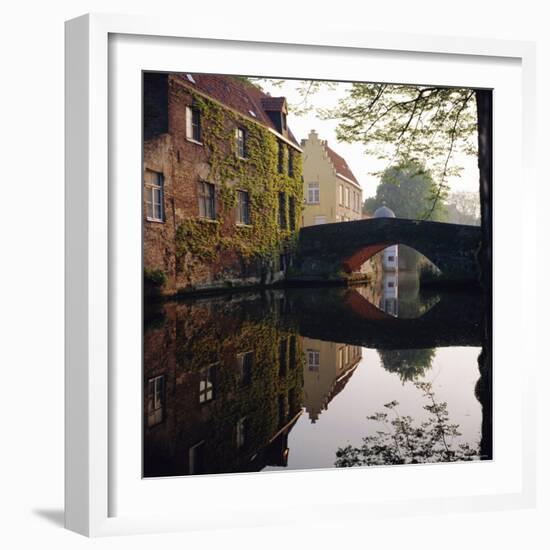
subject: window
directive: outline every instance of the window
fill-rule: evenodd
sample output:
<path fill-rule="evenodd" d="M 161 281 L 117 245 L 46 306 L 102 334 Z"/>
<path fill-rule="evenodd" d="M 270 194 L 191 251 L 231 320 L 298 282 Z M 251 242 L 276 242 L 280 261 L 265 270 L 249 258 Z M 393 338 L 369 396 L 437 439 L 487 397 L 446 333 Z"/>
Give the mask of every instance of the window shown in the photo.
<path fill-rule="evenodd" d="M 279 218 L 279 225 L 280 229 L 287 229 L 286 210 L 286 197 L 284 192 L 279 192 L 279 206 L 278 210 Z"/>
<path fill-rule="evenodd" d="M 199 209 L 199 213 L 200 217 L 211 219 L 216 219 L 215 208 L 215 185 L 205 182 L 199 182 L 198 187 Z"/>
<path fill-rule="evenodd" d="M 158 424 L 162 422 L 164 418 L 165 392 L 165 378 L 164 374 L 159 376 L 155 377 L 148 380 L 148 393 L 147 416 L 147 425 L 150 427 Z"/>
<path fill-rule="evenodd" d="M 282 174 L 283 172 L 284 151 L 282 144 L 279 140 L 278 143 L 278 173 Z"/>
<path fill-rule="evenodd" d="M 238 448 L 242 448 L 246 444 L 249 430 L 248 424 L 248 420 L 245 416 L 237 422 L 236 429 L 236 443 Z"/>
<path fill-rule="evenodd" d="M 145 183 L 145 190 L 146 212 L 147 219 L 151 221 L 163 221 L 164 213 L 163 201 L 164 203 L 163 175 L 162 173 L 146 170 L 144 175 Z"/>
<path fill-rule="evenodd" d="M 282 115 L 282 127 L 283 131 L 286 131 L 287 127 L 287 118 L 286 113 L 283 112 Z"/>
<path fill-rule="evenodd" d="M 288 151 L 288 176 L 293 177 L 294 173 L 293 160 L 293 155 L 291 150 L 289 148 Z"/>
<path fill-rule="evenodd" d="M 340 184 L 339 187 L 339 203 L 340 205 L 344 205 L 344 188 L 342 184 Z"/>
<path fill-rule="evenodd" d="M 244 129 L 240 128 L 236 128 L 235 136 L 236 138 L 236 149 L 238 157 L 242 158 L 242 159 L 246 158 L 246 134 Z"/>
<path fill-rule="evenodd" d="M 343 368 L 345 364 L 345 348 L 343 347 L 339 349 L 339 368 Z"/>
<path fill-rule="evenodd" d="M 346 207 L 349 208 L 350 208 L 350 189 L 346 187 L 345 189 Z"/>
<path fill-rule="evenodd" d="M 199 403 L 203 404 L 212 401 L 215 397 L 215 383 L 214 379 L 215 375 L 215 367 L 211 366 L 206 368 L 202 370 L 200 374 L 199 389 Z"/>
<path fill-rule="evenodd" d="M 285 399 L 283 395 L 279 395 L 278 399 L 279 421 L 279 426 L 283 426 L 285 422 L 286 416 L 286 414 Z"/>
<path fill-rule="evenodd" d="M 394 257 L 395 256 L 392 255 L 388 256 L 387 260 L 389 261 L 387 262 L 394 262 Z"/>
<path fill-rule="evenodd" d="M 308 349 L 306 353 L 308 370 L 311 371 L 315 371 L 315 372 L 319 371 L 320 365 L 320 351 L 318 350 Z"/>
<path fill-rule="evenodd" d="M 239 371 L 241 386 L 246 386 L 250 384 L 252 376 L 252 371 L 254 355 L 253 351 L 237 354 L 237 363 Z"/>
<path fill-rule="evenodd" d="M 250 225 L 249 206 L 249 195 L 247 191 L 237 190 L 237 224 Z"/>
<path fill-rule="evenodd" d="M 327 223 L 326 216 L 322 215 L 318 216 L 315 216 L 314 219 L 314 225 L 321 225 Z M 336 216 L 336 221 L 339 221 L 339 216 Z"/>
<path fill-rule="evenodd" d="M 389 281 L 391 282 L 388 282 L 387 287 L 389 288 L 393 288 L 395 287 L 395 283 L 393 281 Z"/>
<path fill-rule="evenodd" d="M 204 464 L 205 455 L 204 450 L 204 440 L 192 446 L 189 450 L 189 474 L 200 474 L 204 473 L 205 469 Z"/>
<path fill-rule="evenodd" d="M 289 222 L 290 230 L 294 232 L 296 224 L 295 207 L 295 198 L 291 196 L 290 198 L 289 196 Z"/>
<path fill-rule="evenodd" d="M 201 143 L 201 119 L 200 112 L 197 108 L 188 106 L 186 109 L 186 133 L 187 139 L 193 141 L 197 143 Z"/>
<path fill-rule="evenodd" d="M 318 182 L 307 183 L 307 202 L 310 204 L 318 204 L 320 201 L 320 191 Z"/>
<path fill-rule="evenodd" d="M 282 378 L 286 375 L 287 371 L 287 338 L 282 338 L 279 342 L 279 374 Z"/>

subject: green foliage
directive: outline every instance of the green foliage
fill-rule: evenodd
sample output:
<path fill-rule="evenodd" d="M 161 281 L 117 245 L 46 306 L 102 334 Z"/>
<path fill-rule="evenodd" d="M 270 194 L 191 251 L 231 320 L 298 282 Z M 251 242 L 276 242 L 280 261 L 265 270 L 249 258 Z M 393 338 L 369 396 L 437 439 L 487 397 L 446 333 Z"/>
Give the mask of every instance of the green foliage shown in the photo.
<path fill-rule="evenodd" d="M 313 94 L 322 89 L 339 89 L 339 100 L 334 108 L 316 108 L 317 114 L 323 118 L 337 121 L 337 140 L 345 142 L 363 143 L 367 153 L 387 160 L 389 166 L 413 159 L 430 169 L 436 182 L 434 199 L 440 199 L 448 189 L 447 184 L 449 177 L 459 175 L 462 169 L 455 161 L 457 154 L 477 155 L 477 107 L 475 90 L 467 88 L 450 88 L 420 85 L 404 85 L 365 83 L 338 83 L 319 81 L 296 81 L 295 87 L 301 100 L 291 107 L 295 115 L 302 115 L 314 109 Z M 272 85 L 281 85 L 284 81 L 272 81 Z"/>
<path fill-rule="evenodd" d="M 435 355 L 435 349 L 429 348 L 427 349 L 382 350 L 378 350 L 378 354 L 385 370 L 396 373 L 402 382 L 411 381 L 415 381 L 425 375 L 426 371 L 431 368 L 433 359 Z"/>
<path fill-rule="evenodd" d="M 208 151 L 210 168 L 209 180 L 217 185 L 216 220 L 187 219 L 180 224 L 176 233 L 176 253 L 178 272 L 190 276 L 201 263 L 214 261 L 222 251 L 235 252 L 245 263 L 258 262 L 266 267 L 275 264 L 283 243 L 288 251 L 296 245 L 302 201 L 301 156 L 284 146 L 283 166 L 287 165 L 288 154 L 293 154 L 293 175 L 278 172 L 278 139 L 266 128 L 222 107 L 217 103 L 198 94 L 194 94 L 193 103 L 201 111 L 202 141 Z M 235 208 L 237 204 L 237 189 L 247 191 L 249 195 L 250 226 L 237 226 L 235 222 Z M 242 159 L 237 154 L 234 132 L 237 124 L 246 131 L 246 158 Z M 280 229 L 278 221 L 278 192 L 284 192 L 287 198 L 285 216 L 288 221 L 287 229 Z M 294 220 L 290 220 L 290 196 L 294 199 Z M 231 144 L 231 151 L 227 152 L 227 144 Z"/>
<path fill-rule="evenodd" d="M 459 425 L 451 423 L 446 402 L 437 403 L 431 384 L 416 382 L 415 387 L 421 391 L 426 402 L 423 408 L 428 414 L 427 420 L 417 424 L 411 416 L 401 416 L 398 411 L 399 403 L 394 400 L 384 405 L 388 412 L 378 412 L 366 418 L 371 421 L 379 423 L 383 426 L 373 434 L 363 438 L 363 444 L 359 447 L 347 446 L 337 450 L 335 465 L 341 467 L 428 463 L 441 462 L 471 461 L 479 458 L 479 449 L 464 443 L 456 443 L 456 438 L 460 437 Z"/>
<path fill-rule="evenodd" d="M 150 270 L 146 268 L 144 271 L 144 278 L 145 284 L 150 284 L 156 287 L 161 287 L 165 284 L 166 280 L 166 274 L 161 270 Z"/>
<path fill-rule="evenodd" d="M 479 226 L 481 224 L 480 209 L 480 200 L 479 193 L 475 192 L 461 191 L 449 193 L 446 198 L 444 207 L 446 211 L 447 221 L 454 223 Z"/>
<path fill-rule="evenodd" d="M 416 162 L 409 161 L 387 168 L 381 176 L 381 182 L 377 188 L 375 197 L 366 198 L 362 210 L 371 216 L 376 209 L 384 204 L 394 211 L 397 217 L 409 219 L 427 219 L 437 221 L 442 221 L 445 215 L 445 211 L 443 203 L 444 193 L 438 194 L 438 190 L 430 172 Z"/>

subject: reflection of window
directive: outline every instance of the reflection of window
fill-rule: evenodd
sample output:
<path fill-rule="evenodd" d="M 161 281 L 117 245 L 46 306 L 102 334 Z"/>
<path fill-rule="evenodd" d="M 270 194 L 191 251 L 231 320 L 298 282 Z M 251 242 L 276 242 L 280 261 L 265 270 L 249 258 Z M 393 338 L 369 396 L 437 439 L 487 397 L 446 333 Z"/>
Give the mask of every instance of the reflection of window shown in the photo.
<path fill-rule="evenodd" d="M 296 337 L 297 336 L 293 335 L 289 337 L 289 364 L 291 368 L 295 368 L 296 366 Z"/>
<path fill-rule="evenodd" d="M 237 190 L 237 223 L 246 225 L 250 224 L 249 207 L 249 195 L 247 191 Z"/>
<path fill-rule="evenodd" d="M 241 385 L 245 386 L 251 383 L 252 371 L 254 354 L 253 350 L 248 352 L 240 353 L 237 356 L 237 362 L 240 374 Z"/>
<path fill-rule="evenodd" d="M 151 221 L 163 221 L 163 200 L 164 196 L 163 177 L 162 173 L 146 170 L 144 175 L 146 211 L 147 219 Z"/>
<path fill-rule="evenodd" d="M 286 417 L 285 403 L 285 399 L 283 395 L 279 395 L 278 399 L 279 421 L 279 426 L 281 426 L 284 424 Z"/>
<path fill-rule="evenodd" d="M 317 182 L 311 182 L 313 183 L 308 183 L 307 196 L 307 202 L 310 204 L 320 203 L 320 198 L 319 183 Z"/>
<path fill-rule="evenodd" d="M 204 472 L 204 440 L 192 446 L 189 450 L 189 474 L 200 474 Z"/>
<path fill-rule="evenodd" d="M 149 427 L 153 426 L 162 422 L 163 418 L 165 398 L 165 375 L 161 375 L 148 380 L 148 393 L 147 416 L 147 423 Z"/>
<path fill-rule="evenodd" d="M 389 281 L 387 285 L 389 289 L 390 288 L 394 288 L 395 287 L 395 283 L 393 281 Z"/>
<path fill-rule="evenodd" d="M 248 435 L 248 420 L 245 416 L 237 422 L 236 429 L 236 443 L 238 448 L 242 447 L 246 444 Z"/>
<path fill-rule="evenodd" d="M 388 258 L 387 258 L 389 262 L 393 262 L 394 260 L 395 259 L 393 255 L 392 256 L 388 256 Z"/>
<path fill-rule="evenodd" d="M 345 348 L 343 347 L 339 349 L 339 367 L 342 369 L 345 364 Z"/>
<path fill-rule="evenodd" d="M 320 366 L 320 354 L 319 350 L 308 349 L 306 353 L 307 359 L 307 366 L 310 371 L 318 371 Z"/>
<path fill-rule="evenodd" d="M 215 367 L 211 366 L 206 368 L 201 371 L 200 376 L 201 376 L 199 384 L 199 403 L 206 403 L 214 399 L 214 387 Z"/>
<path fill-rule="evenodd" d="M 216 216 L 215 211 L 215 185 L 205 182 L 199 182 L 198 185 L 199 213 L 200 217 L 211 219 L 215 219 Z"/>
<path fill-rule="evenodd" d="M 281 377 L 286 375 L 287 369 L 287 338 L 282 338 L 279 343 L 279 374 Z"/>

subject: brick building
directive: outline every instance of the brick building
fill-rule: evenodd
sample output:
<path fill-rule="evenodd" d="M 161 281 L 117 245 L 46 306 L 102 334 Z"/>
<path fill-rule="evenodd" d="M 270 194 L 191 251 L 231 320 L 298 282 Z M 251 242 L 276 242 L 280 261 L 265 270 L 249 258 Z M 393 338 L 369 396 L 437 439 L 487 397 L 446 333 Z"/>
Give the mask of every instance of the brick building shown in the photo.
<path fill-rule="evenodd" d="M 269 96 L 244 78 L 215 75 L 144 73 L 144 146 L 143 255 L 146 289 L 168 294 L 200 289 L 272 283 L 284 277 L 298 232 L 302 205 L 301 149 L 286 124 L 287 108 L 285 98 Z"/>

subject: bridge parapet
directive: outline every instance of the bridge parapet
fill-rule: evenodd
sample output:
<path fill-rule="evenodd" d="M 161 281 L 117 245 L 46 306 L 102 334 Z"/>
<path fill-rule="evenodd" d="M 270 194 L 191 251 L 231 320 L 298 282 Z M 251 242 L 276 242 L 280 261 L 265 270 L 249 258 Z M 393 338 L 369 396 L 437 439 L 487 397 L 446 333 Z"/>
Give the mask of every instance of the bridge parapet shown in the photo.
<path fill-rule="evenodd" d="M 306 227 L 300 230 L 298 249 L 295 264 L 296 279 L 319 280 L 346 278 L 341 274 L 356 271 L 363 262 L 388 246 L 395 244 L 401 244 L 411 247 L 424 255 L 440 269 L 446 280 L 461 282 L 478 282 L 480 276 L 477 257 L 481 244 L 482 235 L 480 227 L 446 223 L 395 218 L 374 218 L 362 220 Z"/>

